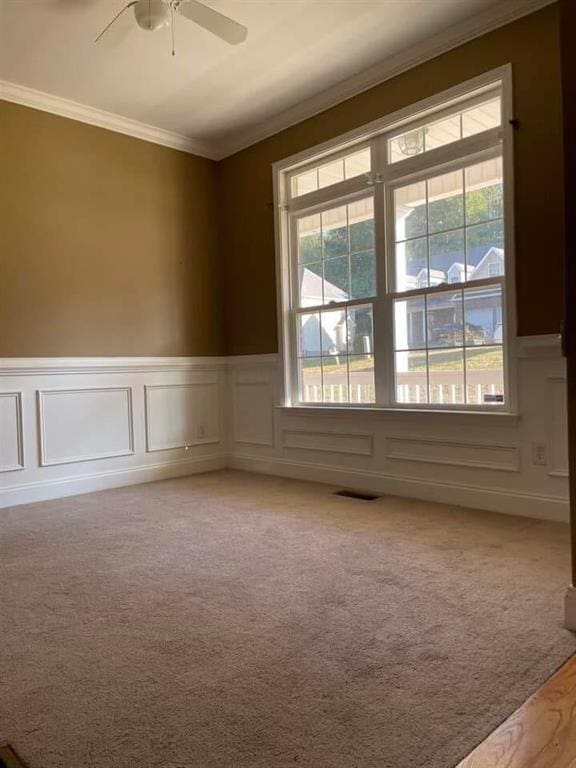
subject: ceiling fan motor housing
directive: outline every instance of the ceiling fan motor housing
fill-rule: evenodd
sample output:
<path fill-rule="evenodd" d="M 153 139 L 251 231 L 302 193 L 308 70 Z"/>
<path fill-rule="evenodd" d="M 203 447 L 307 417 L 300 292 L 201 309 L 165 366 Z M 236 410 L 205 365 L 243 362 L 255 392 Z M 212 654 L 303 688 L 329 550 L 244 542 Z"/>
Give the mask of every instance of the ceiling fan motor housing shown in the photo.
<path fill-rule="evenodd" d="M 134 13 L 138 26 L 147 31 L 154 31 L 169 25 L 170 21 L 170 5 L 164 0 L 138 0 L 134 6 Z"/>

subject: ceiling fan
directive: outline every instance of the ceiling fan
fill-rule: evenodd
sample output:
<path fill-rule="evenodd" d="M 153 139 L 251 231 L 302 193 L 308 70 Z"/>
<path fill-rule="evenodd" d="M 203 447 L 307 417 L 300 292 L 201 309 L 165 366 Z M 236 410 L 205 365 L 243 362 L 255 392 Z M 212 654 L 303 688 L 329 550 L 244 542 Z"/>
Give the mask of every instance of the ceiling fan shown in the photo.
<path fill-rule="evenodd" d="M 174 44 L 174 17 L 179 15 L 191 21 L 232 45 L 236 45 L 245 41 L 248 31 L 246 27 L 202 3 L 197 0 L 133 0 L 123 7 L 95 39 L 96 44 L 106 37 L 108 32 L 124 15 L 127 10 L 132 9 L 136 25 L 146 31 L 156 31 L 162 28 L 170 26 L 172 33 L 172 54 L 175 55 Z"/>

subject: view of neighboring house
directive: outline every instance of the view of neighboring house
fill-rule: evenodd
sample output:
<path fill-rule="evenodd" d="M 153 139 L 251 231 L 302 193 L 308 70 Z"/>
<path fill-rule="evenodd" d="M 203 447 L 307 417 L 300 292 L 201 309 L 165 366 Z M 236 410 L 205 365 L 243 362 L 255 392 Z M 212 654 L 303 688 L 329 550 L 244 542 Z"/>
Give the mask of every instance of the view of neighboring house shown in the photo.
<path fill-rule="evenodd" d="M 396 349 L 415 349 L 429 346 L 446 347 L 463 345 L 462 332 L 466 328 L 466 344 L 502 344 L 502 299 L 500 285 L 474 287 L 474 281 L 504 274 L 504 250 L 491 246 L 482 256 L 479 248 L 470 254 L 470 261 L 477 261 L 476 266 L 465 266 L 462 262 L 452 260 L 461 255 L 445 254 L 446 269 L 421 269 L 416 276 L 406 276 L 406 288 L 446 285 L 467 282 L 469 286 L 463 307 L 461 291 L 436 294 L 426 309 L 421 299 L 409 300 L 402 304 L 403 317 L 396 316 Z M 347 328 L 345 311 L 326 309 L 321 316 L 317 313 L 304 317 L 300 333 L 300 354 L 307 356 L 335 355 L 345 352 L 352 336 L 358 336 L 362 329 L 356 328 L 349 320 Z M 301 294 L 304 306 L 315 306 L 348 300 L 348 293 L 304 266 L 301 275 Z M 366 329 L 366 338 L 361 351 L 370 354 L 370 329 Z M 428 318 L 428 343 L 426 339 L 426 311 Z"/>

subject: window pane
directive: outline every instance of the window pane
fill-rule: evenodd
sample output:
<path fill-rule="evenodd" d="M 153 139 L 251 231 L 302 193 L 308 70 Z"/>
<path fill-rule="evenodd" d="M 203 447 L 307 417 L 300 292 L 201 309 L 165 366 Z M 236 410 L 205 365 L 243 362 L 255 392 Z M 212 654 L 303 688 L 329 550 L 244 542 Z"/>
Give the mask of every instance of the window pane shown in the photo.
<path fill-rule="evenodd" d="M 499 157 L 468 167 L 465 171 L 466 199 L 466 224 L 475 224 L 503 217 L 503 188 L 502 159 Z"/>
<path fill-rule="evenodd" d="M 368 355 L 374 353 L 372 306 L 364 307 L 352 307 L 347 310 L 348 317 L 347 326 L 348 354 L 355 355 L 363 354 Z"/>
<path fill-rule="evenodd" d="M 438 347 L 454 347 L 463 345 L 463 322 L 462 291 L 436 294 L 427 297 L 428 344 L 429 348 Z"/>
<path fill-rule="evenodd" d="M 343 300 L 348 298 L 349 292 L 349 265 L 348 256 L 329 259 L 324 262 L 324 295 L 326 304 L 331 300 Z M 338 298 L 338 290 L 342 294 L 342 298 Z M 337 291 L 331 290 L 336 286 Z"/>
<path fill-rule="evenodd" d="M 399 188 L 394 191 L 395 217 L 395 236 L 396 242 L 426 234 L 427 228 L 426 182 L 421 182 Z"/>
<path fill-rule="evenodd" d="M 352 253 L 374 249 L 374 223 L 373 202 L 373 198 L 366 198 L 348 205 L 348 219 L 350 234 L 350 252 Z"/>
<path fill-rule="evenodd" d="M 502 290 L 500 285 L 489 285 L 481 288 L 464 290 L 465 344 L 469 346 L 475 346 L 491 344 L 501 344 L 503 340 L 503 321 Z"/>
<path fill-rule="evenodd" d="M 371 151 L 369 146 L 361 150 L 352 151 L 344 157 L 326 162 L 314 168 L 295 175 L 291 179 L 290 189 L 292 197 L 296 197 L 316 191 L 369 172 L 371 168 Z"/>
<path fill-rule="evenodd" d="M 365 173 L 369 173 L 371 169 L 371 152 L 369 147 L 364 149 L 349 156 L 344 159 L 345 171 L 345 178 L 349 179 Z"/>
<path fill-rule="evenodd" d="M 428 243 L 426 237 L 399 243 L 396 246 L 396 289 L 400 291 L 426 287 L 428 286 Z"/>
<path fill-rule="evenodd" d="M 354 254 L 351 257 L 351 298 L 356 299 L 370 297 L 376 295 L 376 276 L 375 255 L 373 250 L 369 252 Z"/>
<path fill-rule="evenodd" d="M 433 120 L 421 126 L 402 133 L 388 140 L 388 162 L 394 163 L 405 159 L 449 144 L 459 140 L 499 126 L 501 122 L 501 101 L 499 97 L 487 99 L 484 103 L 465 110 L 455 108 L 454 114 L 441 120 Z"/>
<path fill-rule="evenodd" d="M 341 358 L 335 357 L 327 358 L 323 357 L 323 382 L 324 402 L 334 403 L 339 402 L 347 402 L 349 399 L 347 356 Z"/>
<path fill-rule="evenodd" d="M 347 355 L 347 343 L 346 310 L 321 311 L 321 335 L 322 355 L 326 356 Z"/>
<path fill-rule="evenodd" d="M 428 356 L 429 372 L 429 403 L 434 404 L 460 404 L 465 402 L 464 385 L 464 362 L 462 349 L 447 349 L 443 350 L 430 351 Z"/>
<path fill-rule="evenodd" d="M 300 306 L 307 307 L 347 301 L 351 296 L 350 269 L 352 265 L 353 298 L 362 298 L 374 295 L 376 290 L 376 271 L 374 251 L 374 223 L 373 200 L 371 196 L 346 205 L 328 209 L 319 214 L 302 218 L 297 221 L 298 243 L 298 256 L 301 267 L 299 271 L 300 287 Z"/>
<path fill-rule="evenodd" d="M 325 259 L 347 254 L 348 252 L 348 241 L 347 218 L 346 206 L 337 208 L 326 211 L 321 214 L 323 250 L 323 255 Z"/>
<path fill-rule="evenodd" d="M 467 252 L 468 280 L 484 279 L 504 274 L 504 244 L 503 221 L 499 220 L 470 227 L 466 230 L 467 240 Z"/>
<path fill-rule="evenodd" d="M 321 229 L 320 215 L 316 215 L 299 219 L 297 223 L 298 237 L 298 259 L 300 263 L 307 263 L 317 261 L 322 258 Z"/>
<path fill-rule="evenodd" d="M 458 275 L 463 274 L 465 261 L 464 229 L 431 236 L 429 240 L 430 254 L 430 273 L 429 280 L 431 286 L 439 285 Z"/>
<path fill-rule="evenodd" d="M 304 359 L 299 359 L 298 364 L 299 376 L 300 384 L 299 399 L 304 402 L 322 402 L 322 371 L 320 358 L 308 358 Z"/>
<path fill-rule="evenodd" d="M 396 400 L 401 403 L 426 403 L 428 399 L 427 370 L 427 356 L 426 351 L 414 352 L 405 351 L 395 353 L 395 378 Z"/>
<path fill-rule="evenodd" d="M 322 262 L 299 267 L 299 281 L 300 291 L 299 295 L 301 307 L 307 307 L 318 306 L 324 302 L 323 279 L 323 266 Z M 328 286 L 327 295 L 330 295 L 330 286 Z"/>
<path fill-rule="evenodd" d="M 291 188 L 292 196 L 295 197 L 315 191 L 318 189 L 318 176 L 317 171 L 315 168 L 314 170 L 301 174 L 292 178 L 291 183 Z"/>
<path fill-rule="evenodd" d="M 426 347 L 426 331 L 425 308 L 425 300 L 423 296 L 417 297 L 405 300 L 398 300 L 394 302 L 394 347 L 397 350 L 414 349 L 421 349 Z"/>
<path fill-rule="evenodd" d="M 348 358 L 349 368 L 349 386 L 350 402 L 355 403 L 375 403 L 374 360 L 373 355 L 364 355 L 359 357 L 353 356 Z"/>
<path fill-rule="evenodd" d="M 463 137 L 473 136 L 486 130 L 498 127 L 501 123 L 501 100 L 498 98 L 482 104 L 464 112 L 462 116 Z"/>
<path fill-rule="evenodd" d="M 299 357 L 319 356 L 321 354 L 320 333 L 320 322 L 319 313 L 303 314 L 298 316 L 298 353 Z"/>
<path fill-rule="evenodd" d="M 461 133 L 460 116 L 457 115 L 440 121 L 431 125 L 426 128 L 425 137 L 425 147 L 426 151 L 457 141 L 461 138 Z"/>
<path fill-rule="evenodd" d="M 458 228 L 464 225 L 463 171 L 456 171 L 428 180 L 428 224 L 430 233 L 441 232 Z"/>
<path fill-rule="evenodd" d="M 406 132 L 388 141 L 388 148 L 389 162 L 392 163 L 420 154 L 424 152 L 425 132 L 425 128 L 417 128 L 417 129 Z"/>
<path fill-rule="evenodd" d="M 498 404 L 504 402 L 504 377 L 503 350 L 500 346 L 466 349 L 466 371 L 468 404 Z"/>
<path fill-rule="evenodd" d="M 333 184 L 338 183 L 344 180 L 344 163 L 342 159 L 336 161 L 322 166 L 318 170 L 318 178 L 319 182 L 318 185 L 320 189 Z"/>

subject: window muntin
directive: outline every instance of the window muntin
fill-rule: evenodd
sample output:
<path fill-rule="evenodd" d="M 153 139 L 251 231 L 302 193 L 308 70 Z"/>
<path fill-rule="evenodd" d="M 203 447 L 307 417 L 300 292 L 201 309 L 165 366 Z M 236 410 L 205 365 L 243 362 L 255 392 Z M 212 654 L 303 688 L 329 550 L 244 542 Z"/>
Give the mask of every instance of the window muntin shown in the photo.
<path fill-rule="evenodd" d="M 425 128 L 424 151 L 408 163 L 393 162 L 389 157 L 390 141 L 402 134 L 379 134 L 361 146 L 371 158 L 371 172 L 347 180 L 343 170 L 324 188 L 319 187 L 320 169 L 327 180 L 331 159 L 312 167 L 318 181 L 312 195 L 294 194 L 294 174 L 288 174 L 286 217 L 290 223 L 291 280 L 291 403 L 450 408 L 493 410 L 508 405 L 505 324 L 506 308 L 502 134 L 491 129 L 501 124 L 501 98 L 499 88 L 481 97 L 474 95 L 454 112 L 444 109 L 438 119 L 429 118 L 420 128 Z M 370 333 L 358 329 L 357 317 L 370 317 Z M 451 125 L 457 138 L 446 141 Z M 337 163 L 354 153 L 336 155 Z M 428 151 L 444 147 L 439 153 Z"/>

